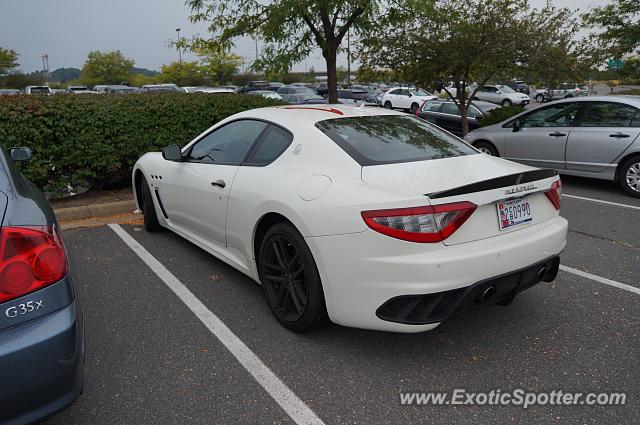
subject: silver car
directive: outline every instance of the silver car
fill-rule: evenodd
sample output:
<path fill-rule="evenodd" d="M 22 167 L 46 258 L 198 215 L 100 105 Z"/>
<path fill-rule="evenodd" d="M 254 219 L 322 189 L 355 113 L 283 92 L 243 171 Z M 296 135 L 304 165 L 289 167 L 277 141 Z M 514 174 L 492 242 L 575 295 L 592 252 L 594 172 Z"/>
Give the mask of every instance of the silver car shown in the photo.
<path fill-rule="evenodd" d="M 566 99 L 554 102 L 520 114 L 500 123 L 475 130 L 465 136 L 466 141 L 485 153 L 538 167 L 553 168 L 564 174 L 617 181 L 626 193 L 640 198 L 640 101 L 639 97 L 615 96 L 603 96 Z"/>

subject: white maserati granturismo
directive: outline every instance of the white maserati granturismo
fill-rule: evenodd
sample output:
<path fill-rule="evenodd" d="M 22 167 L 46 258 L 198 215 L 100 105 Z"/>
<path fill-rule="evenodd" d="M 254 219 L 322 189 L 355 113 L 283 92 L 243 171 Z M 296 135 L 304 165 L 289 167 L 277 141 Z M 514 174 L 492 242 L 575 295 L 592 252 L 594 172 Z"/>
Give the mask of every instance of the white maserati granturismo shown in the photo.
<path fill-rule="evenodd" d="M 134 192 L 148 232 L 168 228 L 262 284 L 270 310 L 283 325 L 298 332 L 332 322 L 342 325 L 386 331 L 414 332 L 431 330 L 451 316 L 486 304 L 509 304 L 516 294 L 540 282 L 554 280 L 559 269 L 559 255 L 566 245 L 567 221 L 560 216 L 560 181 L 555 171 L 538 169 L 483 154 L 456 137 L 413 116 L 391 110 L 339 105 L 267 107 L 240 113 L 223 120 L 181 148 L 174 144 L 159 152 L 145 153 L 133 168 Z"/>

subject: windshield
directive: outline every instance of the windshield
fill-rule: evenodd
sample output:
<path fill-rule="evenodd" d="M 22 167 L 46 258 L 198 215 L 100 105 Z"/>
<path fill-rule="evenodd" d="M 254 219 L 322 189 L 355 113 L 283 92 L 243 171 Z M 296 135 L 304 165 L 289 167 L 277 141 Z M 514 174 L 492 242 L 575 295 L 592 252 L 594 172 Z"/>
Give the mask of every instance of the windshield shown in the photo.
<path fill-rule="evenodd" d="M 499 86 L 499 88 L 502 92 L 507 93 L 515 93 L 517 92 L 508 86 L 504 85 L 503 86 Z"/>
<path fill-rule="evenodd" d="M 487 103 L 477 104 L 475 103 L 472 105 L 479 109 L 483 112 L 487 112 L 497 108 L 500 106 L 496 104 Z"/>
<path fill-rule="evenodd" d="M 438 128 L 412 116 L 382 115 L 384 116 L 371 116 L 340 118 L 336 118 L 318 122 L 316 126 L 362 166 L 419 161 L 461 156 L 478 153 L 475 150 L 457 138 L 443 131 Z"/>
<path fill-rule="evenodd" d="M 291 92 L 297 94 L 304 94 L 313 95 L 316 97 L 318 97 L 311 89 L 304 87 L 293 87 Z"/>

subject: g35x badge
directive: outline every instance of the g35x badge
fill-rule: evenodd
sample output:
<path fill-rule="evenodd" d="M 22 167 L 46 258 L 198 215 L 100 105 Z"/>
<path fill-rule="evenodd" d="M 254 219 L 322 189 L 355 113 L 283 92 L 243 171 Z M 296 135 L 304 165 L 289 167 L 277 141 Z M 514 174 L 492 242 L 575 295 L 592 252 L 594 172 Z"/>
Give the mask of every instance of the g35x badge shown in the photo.
<path fill-rule="evenodd" d="M 5 310 L 5 316 L 8 318 L 15 318 L 19 316 L 25 315 L 32 312 L 37 310 L 43 307 L 43 299 L 38 301 L 30 301 L 13 306 L 10 307 Z"/>

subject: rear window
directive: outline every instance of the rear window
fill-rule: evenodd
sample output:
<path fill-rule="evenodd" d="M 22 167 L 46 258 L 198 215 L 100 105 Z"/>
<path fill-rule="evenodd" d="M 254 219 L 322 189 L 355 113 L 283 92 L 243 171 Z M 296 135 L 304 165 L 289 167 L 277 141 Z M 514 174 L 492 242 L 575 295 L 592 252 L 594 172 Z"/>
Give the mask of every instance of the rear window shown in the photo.
<path fill-rule="evenodd" d="M 330 119 L 318 122 L 316 126 L 362 166 L 419 161 L 461 156 L 478 153 L 459 139 L 413 116 L 404 116 L 390 115 L 388 116 L 368 116 Z"/>

